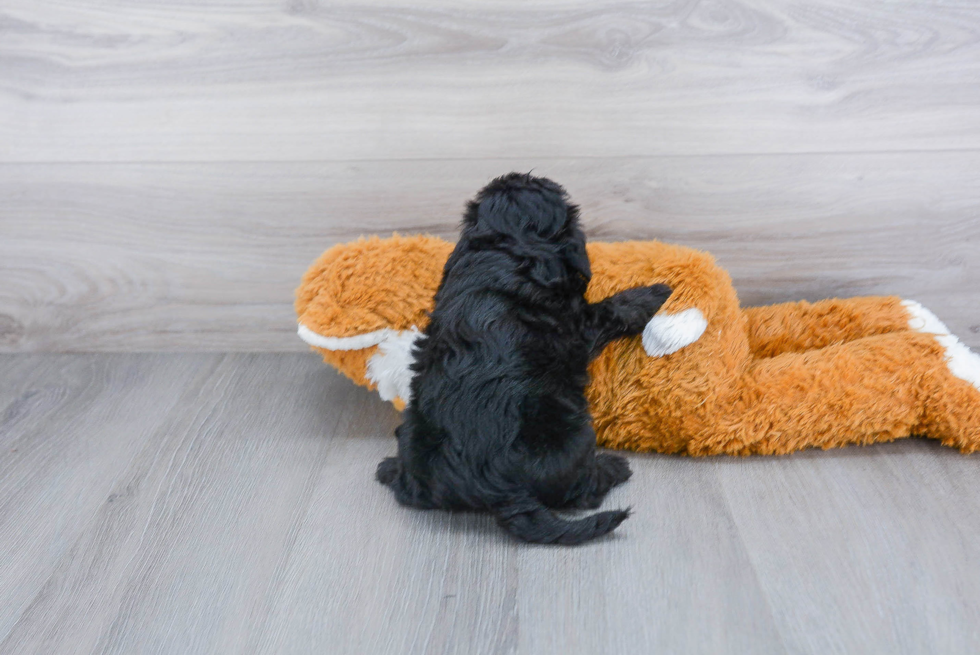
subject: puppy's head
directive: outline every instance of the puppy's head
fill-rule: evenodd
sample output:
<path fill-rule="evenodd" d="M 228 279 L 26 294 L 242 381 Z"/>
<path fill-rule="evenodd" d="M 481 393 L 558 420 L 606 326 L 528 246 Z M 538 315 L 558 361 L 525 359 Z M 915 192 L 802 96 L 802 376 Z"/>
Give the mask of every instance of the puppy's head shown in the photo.
<path fill-rule="evenodd" d="M 564 270 L 559 270 L 550 265 L 536 272 L 549 285 L 569 276 L 587 284 L 592 275 L 585 247 L 585 237 L 579 225 L 578 207 L 570 203 L 565 189 L 550 179 L 519 173 L 511 173 L 495 179 L 480 191 L 474 200 L 469 203 L 462 224 L 462 239 L 474 240 L 502 238 L 512 243 L 536 247 L 539 254 L 543 245 L 553 246 L 547 250 L 556 256 Z"/>

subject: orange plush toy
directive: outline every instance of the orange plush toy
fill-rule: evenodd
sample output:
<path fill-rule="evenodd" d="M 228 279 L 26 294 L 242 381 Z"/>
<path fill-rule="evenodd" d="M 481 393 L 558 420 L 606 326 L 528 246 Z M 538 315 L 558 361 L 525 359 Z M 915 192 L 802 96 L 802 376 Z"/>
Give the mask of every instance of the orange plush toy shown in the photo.
<path fill-rule="evenodd" d="M 665 282 L 674 293 L 640 336 L 614 342 L 591 364 L 588 395 L 600 447 L 693 454 L 780 454 L 810 447 L 828 448 L 853 443 L 865 444 L 914 435 L 928 436 L 968 453 L 980 448 L 980 357 L 957 340 L 933 314 L 916 303 L 893 297 L 869 297 L 742 309 L 728 275 L 707 253 L 653 241 L 588 244 L 593 276 L 586 296 L 591 303 L 631 287 Z M 375 390 L 401 410 L 410 394 L 411 346 L 423 330 L 452 244 L 431 236 L 372 238 L 329 248 L 308 270 L 296 294 L 300 336 L 353 381 Z"/>

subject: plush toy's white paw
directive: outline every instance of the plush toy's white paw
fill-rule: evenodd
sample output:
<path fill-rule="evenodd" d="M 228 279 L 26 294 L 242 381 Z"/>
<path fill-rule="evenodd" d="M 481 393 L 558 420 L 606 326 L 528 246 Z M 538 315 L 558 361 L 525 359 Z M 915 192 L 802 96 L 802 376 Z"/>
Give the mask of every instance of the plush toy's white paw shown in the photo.
<path fill-rule="evenodd" d="M 298 335 L 302 340 L 310 345 L 328 350 L 340 351 L 357 350 L 368 348 L 379 344 L 383 341 L 399 334 L 397 330 L 386 328 L 350 337 L 330 337 L 321 335 L 309 329 L 304 324 L 298 324 Z"/>
<path fill-rule="evenodd" d="M 945 348 L 947 364 L 951 373 L 955 376 L 971 383 L 980 391 L 980 355 L 973 352 L 954 335 L 949 330 L 934 314 L 917 302 L 905 299 L 902 304 L 910 314 L 909 325 L 911 329 L 921 332 L 935 335 L 936 340 Z"/>
<path fill-rule="evenodd" d="M 642 335 L 642 344 L 647 354 L 652 357 L 658 357 L 671 354 L 698 340 L 704 332 L 707 326 L 707 321 L 701 312 L 695 308 L 691 308 L 672 315 L 662 314 L 655 315 L 647 324 Z"/>
<path fill-rule="evenodd" d="M 396 332 L 383 340 L 378 346 L 378 352 L 367 361 L 366 378 L 374 383 L 382 400 L 390 401 L 400 397 L 407 405 L 411 396 L 411 381 L 414 375 L 410 369 L 413 359 L 412 351 L 417 339 L 424 337 L 414 326 L 411 330 Z"/>

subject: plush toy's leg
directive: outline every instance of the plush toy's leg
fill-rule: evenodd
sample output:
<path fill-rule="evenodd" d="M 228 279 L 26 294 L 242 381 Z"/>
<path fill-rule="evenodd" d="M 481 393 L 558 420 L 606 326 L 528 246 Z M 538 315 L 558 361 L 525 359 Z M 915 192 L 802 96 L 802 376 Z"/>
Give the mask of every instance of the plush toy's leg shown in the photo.
<path fill-rule="evenodd" d="M 978 450 L 980 446 L 975 439 L 961 439 L 955 436 L 975 430 L 978 404 L 976 390 L 980 390 L 980 356 L 958 340 L 934 314 L 916 302 L 907 300 L 902 303 L 910 315 L 909 327 L 915 332 L 930 335 L 943 347 L 946 377 L 945 391 L 929 398 L 927 402 L 927 418 L 940 427 L 935 433 L 947 445 L 957 447 L 966 452 Z"/>
<path fill-rule="evenodd" d="M 686 450 L 692 454 L 780 454 L 811 447 L 827 448 L 852 443 L 870 443 L 914 435 L 929 436 L 967 452 L 980 449 L 980 378 L 975 384 L 952 373 L 946 349 L 933 334 L 907 330 L 890 334 L 868 337 L 803 353 L 789 353 L 753 361 L 728 403 L 708 411 L 702 433 L 691 439 Z M 980 357 L 966 350 L 976 361 L 972 364 L 980 367 Z"/>
<path fill-rule="evenodd" d="M 909 329 L 909 314 L 899 297 L 889 296 L 826 300 L 813 303 L 804 301 L 744 309 L 748 324 L 749 345 L 754 357 L 770 357 L 789 352 L 803 352 L 866 337 Z"/>

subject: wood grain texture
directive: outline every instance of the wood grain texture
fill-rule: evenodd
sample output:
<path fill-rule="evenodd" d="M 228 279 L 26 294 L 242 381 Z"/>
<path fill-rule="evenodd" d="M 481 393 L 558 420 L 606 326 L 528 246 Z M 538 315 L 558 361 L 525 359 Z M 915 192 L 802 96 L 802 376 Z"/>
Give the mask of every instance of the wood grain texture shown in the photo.
<path fill-rule="evenodd" d="M 962 621 L 980 614 L 980 578 L 963 567 L 964 558 L 976 558 L 980 541 L 979 496 L 969 479 L 977 473 L 978 458 L 957 456 L 932 443 L 920 442 L 840 450 L 830 457 L 808 452 L 786 460 L 729 460 L 720 462 L 719 475 L 741 536 L 774 615 L 775 623 L 789 652 L 969 653 L 980 647 L 980 632 L 961 630 Z M 805 530 L 808 536 L 806 546 L 794 543 Z M 904 571 L 908 578 L 900 582 L 895 571 Z M 803 595 L 810 600 L 807 606 L 795 601 Z M 918 523 L 928 515 L 929 527 Z"/>
<path fill-rule="evenodd" d="M 976 181 L 980 152 L 633 158 L 565 160 L 502 160 L 330 163 L 72 164 L 0 165 L 0 313 L 0 351 L 299 351 L 306 348 L 294 335 L 293 291 L 306 267 L 327 247 L 366 233 L 427 232 L 453 239 L 464 202 L 493 176 L 514 169 L 533 169 L 564 183 L 581 207 L 590 239 L 654 238 L 711 251 L 730 272 L 745 305 L 840 296 L 895 294 L 916 299 L 934 311 L 970 346 L 980 346 L 980 188 Z"/>
<path fill-rule="evenodd" d="M 485 516 L 407 511 L 371 479 L 376 462 L 393 451 L 394 410 L 304 353 L 214 354 L 225 351 L 298 351 L 291 296 L 302 272 L 323 249 L 363 233 L 426 232 L 452 238 L 464 202 L 490 177 L 529 168 L 562 182 L 582 206 L 590 239 L 656 238 L 712 251 L 731 273 L 745 305 L 887 292 L 914 298 L 935 311 L 969 345 L 980 348 L 980 5 L 971 0 L 872 2 L 837 0 L 660 0 L 656 2 L 517 0 L 328 3 L 315 0 L 217 0 L 206 3 L 7 0 L 0 13 L 0 353 L 0 368 L 0 654 L 47 653 L 826 653 L 978 653 L 980 524 L 979 461 L 921 440 L 772 458 L 698 460 L 632 455 L 634 478 L 606 502 L 636 510 L 614 537 L 576 549 L 530 548 L 511 541 Z M 184 350 L 199 354 L 104 354 Z"/>
<path fill-rule="evenodd" d="M 304 0 L 195 3 L 7 0 L 0 13 L 0 161 L 98 161 L 359 160 L 441 158 L 630 156 L 968 149 L 980 148 L 980 7 L 974 2 L 899 2 L 695 0 L 506 3 L 425 1 L 400 6 L 374 2 L 341 4 Z"/>
<path fill-rule="evenodd" d="M 727 0 L 472 2 L 430 0 L 397 6 L 377 1 L 342 4 L 305 0 L 221 0 L 205 3 L 10 0 L 0 7 L 0 332 L 0 352 L 87 351 L 301 351 L 304 347 L 293 335 L 292 292 L 308 263 L 325 247 L 360 234 L 425 231 L 450 237 L 464 201 L 491 177 L 512 169 L 535 170 L 564 182 L 585 209 L 591 237 L 660 238 L 712 251 L 732 273 L 746 304 L 886 292 L 914 297 L 937 312 L 967 344 L 980 346 L 978 247 L 980 144 L 980 5 L 972 3 Z"/>
<path fill-rule="evenodd" d="M 980 584 L 973 573 L 980 550 L 980 460 L 921 440 L 770 458 L 689 458 L 629 455 L 635 476 L 606 501 L 608 507 L 632 505 L 636 513 L 611 537 L 575 549 L 523 546 L 507 538 L 487 516 L 401 509 L 371 475 L 378 460 L 394 451 L 395 411 L 330 371 L 312 354 L 216 355 L 0 355 L 0 552 L 0 653 L 488 653 L 921 653 L 974 653 L 980 648 L 974 620 L 980 610 Z"/>

